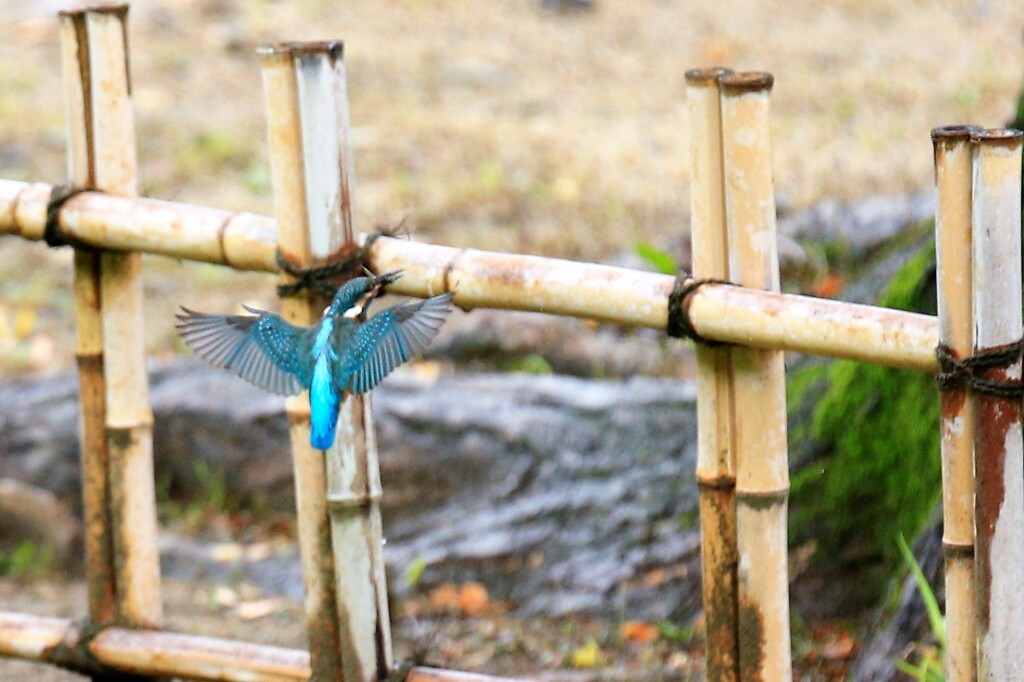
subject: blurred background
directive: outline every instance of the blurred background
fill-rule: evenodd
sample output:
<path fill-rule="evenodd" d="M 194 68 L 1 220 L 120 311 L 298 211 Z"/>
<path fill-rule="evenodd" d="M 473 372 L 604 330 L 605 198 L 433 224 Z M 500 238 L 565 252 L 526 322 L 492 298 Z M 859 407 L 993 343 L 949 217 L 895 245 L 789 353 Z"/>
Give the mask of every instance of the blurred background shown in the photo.
<path fill-rule="evenodd" d="M 131 65 L 142 195 L 272 215 L 258 44 L 286 40 L 344 39 L 355 143 L 357 230 L 403 223 L 415 240 L 669 271 L 688 264 L 688 138 L 684 72 L 709 65 L 774 72 L 773 147 L 785 289 L 934 312 L 929 249 L 933 162 L 929 130 L 957 122 L 999 127 L 1015 119 L 1024 75 L 1024 11 L 1012 0 L 929 3 L 851 0 L 828 3 L 518 0 L 478 3 L 463 0 L 323 1 L 137 0 L 130 9 Z M 503 673 L 541 673 L 549 679 L 697 679 L 702 655 L 695 531 L 690 348 L 654 334 L 532 315 L 479 311 L 453 320 L 429 356 L 381 387 L 379 406 L 396 623 L 402 652 L 423 649 L 431 662 Z M 934 653 L 927 628 L 905 625 L 905 638 L 864 662 L 901 598 L 913 616 L 914 590 L 904 590 L 896 537 L 919 538 L 918 555 L 925 566 L 938 491 L 937 421 L 930 378 L 790 357 L 794 476 L 793 579 L 799 668 L 805 679 L 843 679 L 855 665 L 887 668 L 899 656 L 916 662 Z M 301 646 L 301 583 L 294 572 L 289 467 L 276 403 L 225 379 L 202 408 L 182 402 L 209 373 L 174 359 L 186 351 L 174 335 L 172 314 L 178 305 L 227 312 L 244 303 L 275 309 L 273 277 L 146 257 L 147 335 L 156 370 L 157 436 L 169 619 L 176 627 L 203 630 L 197 607 L 219 615 L 241 636 Z M 71 253 L 6 237 L 0 240 L 0 436 L 5 440 L 0 484 L 17 488 L 0 510 L 50 504 L 66 526 L 9 538 L 0 554 L 0 608 L 80 615 L 84 598 L 74 559 L 76 534 Z M 0 178 L 57 183 L 65 180 L 65 127 L 56 12 L 68 2 L 0 0 Z M 222 438 L 201 416 L 243 399 L 256 413 L 220 415 L 218 425 L 237 423 L 238 439 L 259 424 L 261 438 L 235 444 L 259 472 L 217 457 L 196 433 Z M 457 474 L 435 481 L 422 458 L 443 452 Z M 479 520 L 459 535 L 440 535 L 437 528 L 472 513 Z M 68 404 L 42 430 L 31 405 Z M 41 673 L 13 663 L 7 680 Z M 487 405 L 494 422 L 464 406 Z M 628 479 L 639 457 L 645 477 Z M 597 557 L 595 575 L 577 575 Z M 428 390 L 438 405 L 423 408 Z"/>

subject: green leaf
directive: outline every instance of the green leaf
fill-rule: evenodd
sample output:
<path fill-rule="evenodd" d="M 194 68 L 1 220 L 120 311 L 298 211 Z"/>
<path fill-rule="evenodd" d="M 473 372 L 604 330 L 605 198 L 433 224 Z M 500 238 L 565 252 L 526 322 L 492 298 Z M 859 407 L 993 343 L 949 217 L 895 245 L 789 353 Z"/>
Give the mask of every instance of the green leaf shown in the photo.
<path fill-rule="evenodd" d="M 415 589 L 419 583 L 427 566 L 426 560 L 420 556 L 416 556 L 410 563 L 403 574 L 403 580 L 409 589 Z"/>
<path fill-rule="evenodd" d="M 667 252 L 647 242 L 640 242 L 635 247 L 635 253 L 658 271 L 664 274 L 672 275 L 676 275 L 678 271 L 678 264 L 675 258 Z"/>
<path fill-rule="evenodd" d="M 933 635 L 942 648 L 946 648 L 946 630 L 944 618 L 934 594 L 929 584 L 913 554 L 901 533 L 897 537 L 898 546 L 903 557 L 915 579 L 925 605 Z"/>

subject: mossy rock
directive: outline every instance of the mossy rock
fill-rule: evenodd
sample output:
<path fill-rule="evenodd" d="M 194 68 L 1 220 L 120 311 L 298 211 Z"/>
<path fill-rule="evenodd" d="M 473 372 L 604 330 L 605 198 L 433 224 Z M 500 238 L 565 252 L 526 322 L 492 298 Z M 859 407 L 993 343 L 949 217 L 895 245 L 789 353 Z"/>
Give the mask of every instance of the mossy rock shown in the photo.
<path fill-rule="evenodd" d="M 829 572 L 837 570 L 856 575 L 845 583 L 859 586 L 838 608 L 851 612 L 870 605 L 882 595 L 888 580 L 901 566 L 896 537 L 914 538 L 924 528 L 940 494 L 939 422 L 938 397 L 933 375 L 849 361 L 810 362 L 790 374 L 789 391 L 793 415 L 791 434 L 797 468 L 792 478 L 791 536 L 796 543 L 815 542 L 815 564 Z M 901 253 L 909 255 L 884 290 L 876 305 L 935 315 L 934 246 L 925 232 L 931 225 L 921 227 L 912 243 L 903 243 Z"/>

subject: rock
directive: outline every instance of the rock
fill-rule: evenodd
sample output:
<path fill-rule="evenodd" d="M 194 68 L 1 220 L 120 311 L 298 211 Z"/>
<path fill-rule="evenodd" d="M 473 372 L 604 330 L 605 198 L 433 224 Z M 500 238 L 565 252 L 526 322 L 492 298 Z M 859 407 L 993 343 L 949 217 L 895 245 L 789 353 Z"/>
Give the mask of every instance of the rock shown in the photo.
<path fill-rule="evenodd" d="M 694 354 L 692 345 L 668 338 L 664 333 L 649 329 L 626 329 L 572 318 L 517 311 L 477 310 L 468 315 L 453 315 L 442 336 L 437 339 L 426 352 L 426 357 L 446 359 L 473 370 L 514 370 L 530 369 L 584 377 L 675 376 L 692 376 L 694 371 Z"/>
<path fill-rule="evenodd" d="M 0 482 L 0 555 L 14 561 L 14 555 L 26 546 L 29 553 L 22 560 L 31 563 L 21 567 L 5 566 L 7 570 L 35 570 L 44 571 L 53 566 L 68 567 L 79 559 L 82 533 L 81 524 L 67 505 L 59 500 L 50 492 L 10 478 L 2 478 Z"/>
<path fill-rule="evenodd" d="M 373 392 L 383 479 L 387 555 L 396 590 L 405 589 L 400 576 L 413 561 L 426 565 L 419 587 L 472 580 L 485 584 L 490 594 L 526 614 L 595 613 L 652 620 L 693 615 L 699 608 L 699 536 L 696 525 L 694 388 L 690 383 L 663 379 L 604 381 L 525 374 L 445 376 L 431 382 L 400 371 Z M 189 498 L 205 494 L 195 462 L 202 461 L 230 494 L 242 500 L 260 497 L 278 508 L 291 506 L 291 468 L 282 398 L 265 394 L 230 375 L 190 360 L 156 367 L 150 380 L 155 423 L 154 454 L 158 478 L 172 495 Z M 21 477 L 69 499 L 78 498 L 77 397 L 73 375 L 5 385 L 0 390 L 0 476 Z M 296 595 L 298 573 L 284 555 L 243 562 L 259 584 Z M 170 575 L 179 567 L 200 564 L 197 550 L 164 553 Z"/>
<path fill-rule="evenodd" d="M 934 191 L 925 191 L 912 194 L 871 197 L 862 201 L 847 203 L 832 199 L 780 219 L 778 227 L 779 234 L 803 242 L 834 242 L 846 246 L 854 258 L 862 257 L 901 234 L 906 229 L 934 216 Z"/>

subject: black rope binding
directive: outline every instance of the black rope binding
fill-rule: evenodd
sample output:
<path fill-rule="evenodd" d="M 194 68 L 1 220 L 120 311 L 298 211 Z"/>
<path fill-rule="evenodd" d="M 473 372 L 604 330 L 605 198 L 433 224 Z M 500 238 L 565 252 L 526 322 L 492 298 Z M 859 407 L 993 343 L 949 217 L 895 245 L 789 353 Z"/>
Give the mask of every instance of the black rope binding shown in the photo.
<path fill-rule="evenodd" d="M 60 227 L 59 218 L 60 212 L 66 202 L 82 193 L 98 191 L 89 187 L 74 187 L 70 185 L 53 185 L 47 205 L 46 222 L 43 237 L 48 246 L 55 248 L 65 246 L 70 246 L 80 249 L 92 248 L 91 246 L 65 233 Z"/>
<path fill-rule="evenodd" d="M 1001 398 L 1020 399 L 1024 396 L 1024 383 L 1021 379 L 1009 380 L 994 380 L 983 377 L 985 370 L 1008 367 L 1019 360 L 1024 356 L 1024 338 L 1014 343 L 980 351 L 972 356 L 960 359 L 948 345 L 940 344 L 935 351 L 941 368 L 936 377 L 937 385 L 943 390 L 966 387 L 978 393 Z"/>
<path fill-rule="evenodd" d="M 340 259 L 330 263 L 306 268 L 298 266 L 289 260 L 278 250 L 276 256 L 277 267 L 283 272 L 295 278 L 294 282 L 278 284 L 277 289 L 279 297 L 292 297 L 305 290 L 312 291 L 326 298 L 333 297 L 339 286 L 344 281 L 360 274 L 374 242 L 381 237 L 393 237 L 401 227 L 401 223 L 397 228 L 379 229 L 368 236 L 362 246 Z"/>
<path fill-rule="evenodd" d="M 672 293 L 668 296 L 668 320 L 666 331 L 669 336 L 675 338 L 687 338 L 709 347 L 728 345 L 722 342 L 706 339 L 697 332 L 689 318 L 687 298 L 704 284 L 716 284 L 735 285 L 727 280 L 710 278 L 696 279 L 689 279 L 686 273 L 681 272 L 676 278 Z"/>

